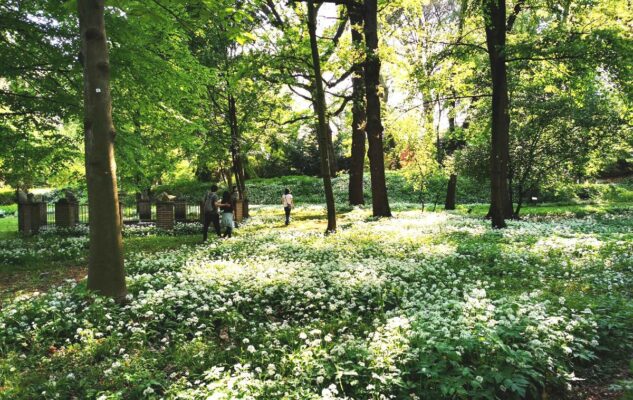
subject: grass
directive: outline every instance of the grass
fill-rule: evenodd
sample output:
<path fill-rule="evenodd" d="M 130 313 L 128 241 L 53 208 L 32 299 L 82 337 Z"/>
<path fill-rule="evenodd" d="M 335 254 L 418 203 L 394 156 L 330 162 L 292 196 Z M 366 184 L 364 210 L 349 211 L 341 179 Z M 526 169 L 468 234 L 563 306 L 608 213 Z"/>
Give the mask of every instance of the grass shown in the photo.
<path fill-rule="evenodd" d="M 17 248 L 49 247 L 50 255 L 28 257 L 0 267 L 1 282 L 11 282 L 0 315 L 0 397 L 13 398 L 177 398 L 226 398 L 301 399 L 334 398 L 378 399 L 382 395 L 397 398 L 509 398 L 578 398 L 584 392 L 603 399 L 620 394 L 630 385 L 626 367 L 633 348 L 633 246 L 633 222 L 630 204 L 555 205 L 527 207 L 524 221 L 511 221 L 508 230 L 494 232 L 482 218 L 485 206 L 454 212 L 421 212 L 410 204 L 394 204 L 395 219 L 374 220 L 367 209 L 349 207 L 339 214 L 339 233 L 326 237 L 322 206 L 303 206 L 296 210 L 291 226 L 285 227 L 280 207 L 253 206 L 254 219 L 238 229 L 234 239 L 200 245 L 200 235 L 139 235 L 124 238 L 130 302 L 122 306 L 105 302 L 84 291 L 85 240 L 55 236 L 19 239 L 10 246 Z M 569 378 L 571 371 L 588 382 L 580 385 Z M 80 283 L 54 286 L 68 278 Z M 567 384 L 577 385 L 570 393 Z"/>
<path fill-rule="evenodd" d="M 13 216 L 8 216 L 10 217 L 0 218 L 0 240 L 14 238 L 18 237 L 18 224 L 17 217 Z"/>

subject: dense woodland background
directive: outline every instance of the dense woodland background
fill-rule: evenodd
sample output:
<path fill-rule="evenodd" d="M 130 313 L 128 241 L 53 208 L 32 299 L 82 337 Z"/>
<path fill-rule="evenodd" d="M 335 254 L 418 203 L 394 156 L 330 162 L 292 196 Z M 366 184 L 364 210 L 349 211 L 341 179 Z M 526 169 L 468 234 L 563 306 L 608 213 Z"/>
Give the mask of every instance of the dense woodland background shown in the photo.
<path fill-rule="evenodd" d="M 290 175 L 321 175 L 316 131 L 314 82 L 305 3 L 260 1 L 109 1 L 105 14 L 109 45 L 118 188 L 130 193 L 191 181 L 232 183 L 236 181 Z M 624 1 L 521 1 L 508 5 L 506 55 L 509 108 L 508 180 L 514 203 L 533 197 L 550 198 L 572 184 L 627 177 L 633 173 L 631 114 L 632 78 L 631 5 Z M 440 186 L 447 186 L 452 175 L 469 185 L 490 185 L 491 86 L 489 53 L 486 47 L 485 10 L 478 2 L 431 1 L 427 2 L 403 0 L 379 3 L 379 55 L 382 65 L 378 94 L 381 100 L 385 167 L 400 172 L 416 190 L 434 192 L 424 200 L 433 203 Z M 77 19 L 73 1 L 7 1 L 0 5 L 1 26 L 0 55 L 0 180 L 12 188 L 55 187 L 85 188 L 82 131 L 82 68 L 78 60 L 79 46 Z M 355 107 L 363 61 L 362 20 L 352 6 L 323 3 L 320 7 L 317 30 L 331 144 L 331 173 L 362 175 L 362 161 L 352 155 L 354 128 L 364 130 L 364 107 Z M 480 195 L 476 201 L 490 200 Z"/>

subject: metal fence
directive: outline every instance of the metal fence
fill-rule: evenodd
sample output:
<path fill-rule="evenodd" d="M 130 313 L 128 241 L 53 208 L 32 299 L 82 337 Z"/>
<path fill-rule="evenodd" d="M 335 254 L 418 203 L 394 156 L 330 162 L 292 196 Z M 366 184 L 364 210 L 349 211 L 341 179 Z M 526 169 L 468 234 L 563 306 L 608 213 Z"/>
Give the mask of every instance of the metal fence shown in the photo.
<path fill-rule="evenodd" d="M 122 205 L 121 208 L 123 223 L 128 224 L 134 224 L 140 221 L 137 205 Z M 200 217 L 200 206 L 197 204 L 186 204 L 186 218 L 187 222 L 192 222 L 199 221 Z M 84 224 L 88 224 L 89 220 L 89 211 L 88 204 L 80 204 L 78 207 L 78 222 Z M 55 203 L 49 203 L 46 207 L 46 225 L 56 225 L 55 214 Z M 156 221 L 156 208 L 155 204 L 152 204 L 151 209 L 151 221 Z"/>

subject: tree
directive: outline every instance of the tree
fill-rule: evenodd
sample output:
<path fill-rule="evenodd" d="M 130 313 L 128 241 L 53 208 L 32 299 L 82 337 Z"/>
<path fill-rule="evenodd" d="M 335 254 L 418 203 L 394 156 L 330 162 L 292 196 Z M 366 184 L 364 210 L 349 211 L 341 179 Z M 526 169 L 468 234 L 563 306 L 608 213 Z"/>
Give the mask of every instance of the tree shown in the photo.
<path fill-rule="evenodd" d="M 115 131 L 112 119 L 112 109 L 109 82 L 110 68 L 104 18 L 104 0 L 79 0 L 78 4 L 81 45 L 81 60 L 84 72 L 84 120 L 86 176 L 89 202 L 90 245 L 88 271 L 88 288 L 101 294 L 120 300 L 124 299 L 126 292 L 120 212 L 118 202 L 114 148 Z"/>
<path fill-rule="evenodd" d="M 512 216 L 512 205 L 509 197 L 508 176 L 509 154 L 509 133 L 510 125 L 506 54 L 506 5 L 505 0 L 483 0 L 483 7 L 487 47 L 490 65 L 490 71 L 492 86 L 492 110 L 491 133 L 490 171 L 491 191 L 491 202 L 489 214 L 494 228 L 502 228 L 506 227 L 505 219 Z"/>
<path fill-rule="evenodd" d="M 351 157 L 349 172 L 349 201 L 350 205 L 360 205 L 365 203 L 363 186 L 364 165 L 366 146 L 366 112 L 365 89 L 365 81 L 364 66 L 361 60 L 363 54 L 356 54 L 363 51 L 363 37 L 362 28 L 364 19 L 362 7 L 356 3 L 351 3 L 346 6 L 350 20 L 350 27 L 355 60 L 354 59 L 352 85 L 352 134 Z"/>
<path fill-rule="evenodd" d="M 0 91 L 0 180 L 16 188 L 27 190 L 33 186 L 46 184 L 48 178 L 67 170 L 69 165 L 80 156 L 80 136 L 74 120 L 80 112 L 79 101 L 80 92 L 79 65 L 69 62 L 76 56 L 77 40 L 76 23 L 68 17 L 66 8 L 59 3 L 7 0 L 0 2 Z"/>
<path fill-rule="evenodd" d="M 308 14 L 308 26 L 312 57 L 312 62 L 314 81 L 317 117 L 318 118 L 317 131 L 319 142 L 319 147 L 321 158 L 321 170 L 326 199 L 328 222 L 326 233 L 332 233 L 336 231 L 336 216 L 335 203 L 332 186 L 329 161 L 327 139 L 327 134 L 328 125 L 326 115 L 327 108 L 326 104 L 321 71 L 320 58 L 316 34 L 317 14 L 313 0 L 307 0 Z"/>
<path fill-rule="evenodd" d="M 380 75 L 380 57 L 378 53 L 378 47 L 377 0 L 364 0 L 365 14 L 365 21 L 364 30 L 366 45 L 365 75 L 366 97 L 367 103 L 366 108 L 367 124 L 366 128 L 369 148 L 368 154 L 370 162 L 372 201 L 373 216 L 378 217 L 390 217 L 391 213 L 387 193 L 384 160 L 383 133 L 384 129 L 381 121 L 381 106 L 378 91 Z"/>

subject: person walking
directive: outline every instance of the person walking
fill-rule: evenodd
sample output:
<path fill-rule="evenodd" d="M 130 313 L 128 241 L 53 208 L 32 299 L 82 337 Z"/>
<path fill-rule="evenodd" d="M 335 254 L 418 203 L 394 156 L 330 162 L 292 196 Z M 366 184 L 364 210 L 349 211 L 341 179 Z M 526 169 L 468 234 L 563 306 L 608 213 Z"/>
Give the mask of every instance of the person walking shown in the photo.
<path fill-rule="evenodd" d="M 220 237 L 221 233 L 220 221 L 218 211 L 218 203 L 217 205 L 219 199 L 216 193 L 218 189 L 217 185 L 213 184 L 210 189 L 205 195 L 203 199 L 203 210 L 204 214 L 203 225 L 203 242 L 207 241 L 209 227 L 212 223 L 217 236 Z"/>
<path fill-rule="evenodd" d="M 234 226 L 233 205 L 232 207 L 231 195 L 228 191 L 224 191 L 221 202 L 219 206 L 222 210 L 222 226 L 226 229 L 223 237 L 227 238 L 231 238 Z"/>
<path fill-rule="evenodd" d="M 289 225 L 290 221 L 290 216 L 292 208 L 294 208 L 294 203 L 293 196 L 288 188 L 286 188 L 283 195 L 282 196 L 282 204 L 284 208 L 286 220 L 285 221 L 285 225 Z"/>

